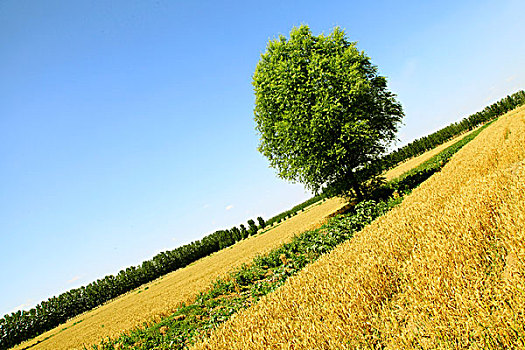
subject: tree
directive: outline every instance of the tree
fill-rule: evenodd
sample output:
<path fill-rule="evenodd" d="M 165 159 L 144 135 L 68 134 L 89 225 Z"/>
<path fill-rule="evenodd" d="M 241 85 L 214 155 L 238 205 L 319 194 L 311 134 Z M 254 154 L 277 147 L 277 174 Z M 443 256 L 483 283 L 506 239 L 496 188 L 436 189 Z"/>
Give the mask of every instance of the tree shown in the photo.
<path fill-rule="evenodd" d="M 237 227 L 234 227 L 231 229 L 232 235 L 235 239 L 235 241 L 239 241 L 243 239 L 242 235 L 240 231 Z"/>
<path fill-rule="evenodd" d="M 259 224 L 259 228 L 263 229 L 266 225 L 266 224 L 263 218 L 259 216 L 258 218 L 257 216 L 257 220 Z"/>
<path fill-rule="evenodd" d="M 386 78 L 378 75 L 377 68 L 363 52 L 358 51 L 354 43 L 347 40 L 343 31 L 337 27 L 330 35 L 313 36 L 307 25 L 292 29 L 289 40 L 283 36 L 269 42 L 267 48 L 257 65 L 253 78 L 256 100 L 254 113 L 257 131 L 261 134 L 258 150 L 269 159 L 270 166 L 276 169 L 280 178 L 300 183 L 317 193 L 323 188 L 337 194 L 347 193 L 351 187 L 359 199 L 362 195 L 360 184 L 375 171 L 374 164 L 394 139 L 403 115 L 402 107 L 388 90 Z"/>
<path fill-rule="evenodd" d="M 242 223 L 240 226 L 240 231 L 243 238 L 243 239 L 248 237 L 249 234 L 246 228 Z"/>
<path fill-rule="evenodd" d="M 258 229 L 256 225 L 254 220 L 251 219 L 247 221 L 249 227 L 248 229 L 249 235 L 254 235 L 256 234 Z"/>

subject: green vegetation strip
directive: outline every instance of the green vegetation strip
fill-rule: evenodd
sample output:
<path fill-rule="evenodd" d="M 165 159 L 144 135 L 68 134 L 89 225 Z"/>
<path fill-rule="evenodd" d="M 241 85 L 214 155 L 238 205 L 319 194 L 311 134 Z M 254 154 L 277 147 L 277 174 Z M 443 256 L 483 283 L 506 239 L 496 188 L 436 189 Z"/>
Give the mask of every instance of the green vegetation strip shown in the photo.
<path fill-rule="evenodd" d="M 403 196 L 395 199 L 391 197 L 385 201 L 366 200 L 356 205 L 350 213 L 336 216 L 319 229 L 305 232 L 294 237 L 291 242 L 287 243 L 265 255 L 255 258 L 251 264 L 242 266 L 230 273 L 228 277 L 217 279 L 210 290 L 199 294 L 194 303 L 182 306 L 172 315 L 156 323 L 146 324 L 117 338 L 105 340 L 98 345 L 93 345 L 92 349 L 102 350 L 113 349 L 183 349 L 208 335 L 213 329 L 239 311 L 257 303 L 261 297 L 273 291 L 308 264 L 316 260 L 322 255 L 330 251 L 344 241 L 349 239 L 358 231 L 402 201 Z M 397 191 L 402 194 L 408 193 L 431 175 L 442 168 L 452 155 L 477 136 L 489 124 L 487 124 L 444 150 L 419 166 L 383 186 L 383 190 Z"/>
<path fill-rule="evenodd" d="M 240 310 L 248 307 L 259 301 L 261 297 L 273 291 L 280 286 L 291 276 L 295 274 L 305 266 L 331 250 L 378 217 L 400 202 L 401 198 L 392 201 L 378 203 L 372 200 L 359 203 L 354 209 L 354 213 L 336 217 L 319 229 L 305 232 L 297 236 L 291 241 L 265 255 L 255 258 L 250 265 L 244 265 L 230 273 L 228 277 L 217 279 L 209 291 L 199 294 L 193 304 L 181 306 L 174 314 L 158 323 L 136 329 L 115 339 L 106 340 L 92 349 L 182 349 L 205 336 L 218 325 Z"/>

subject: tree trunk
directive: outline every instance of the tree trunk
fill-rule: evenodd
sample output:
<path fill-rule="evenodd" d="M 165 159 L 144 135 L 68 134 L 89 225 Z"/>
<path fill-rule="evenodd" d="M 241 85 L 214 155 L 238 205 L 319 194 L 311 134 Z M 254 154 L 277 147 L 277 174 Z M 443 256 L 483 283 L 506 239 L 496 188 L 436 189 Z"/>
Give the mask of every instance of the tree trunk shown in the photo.
<path fill-rule="evenodd" d="M 359 182 L 358 182 L 355 174 L 352 170 L 348 173 L 348 177 L 353 190 L 354 190 L 356 197 L 357 201 L 360 202 L 364 199 Z"/>

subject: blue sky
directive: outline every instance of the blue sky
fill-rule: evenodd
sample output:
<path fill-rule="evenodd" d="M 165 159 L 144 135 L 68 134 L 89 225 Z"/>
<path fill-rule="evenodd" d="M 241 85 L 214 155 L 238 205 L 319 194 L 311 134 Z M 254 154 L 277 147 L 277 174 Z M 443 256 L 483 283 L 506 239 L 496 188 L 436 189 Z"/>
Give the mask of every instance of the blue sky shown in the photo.
<path fill-rule="evenodd" d="M 256 149 L 259 140 L 254 128 L 251 75 L 269 39 L 288 34 L 293 26 L 307 23 L 315 34 L 328 33 L 337 25 L 371 57 L 405 108 L 406 117 L 399 135 L 401 145 L 462 118 L 507 95 L 525 87 L 525 50 L 522 20 L 524 1 L 271 1 L 42 1 L 4 0 L 0 2 L 0 294 L 0 315 L 31 306 L 49 297 L 136 264 L 164 250 L 171 249 L 221 228 L 229 228 L 260 215 L 269 217 L 310 197 L 300 185 L 279 180 Z"/>

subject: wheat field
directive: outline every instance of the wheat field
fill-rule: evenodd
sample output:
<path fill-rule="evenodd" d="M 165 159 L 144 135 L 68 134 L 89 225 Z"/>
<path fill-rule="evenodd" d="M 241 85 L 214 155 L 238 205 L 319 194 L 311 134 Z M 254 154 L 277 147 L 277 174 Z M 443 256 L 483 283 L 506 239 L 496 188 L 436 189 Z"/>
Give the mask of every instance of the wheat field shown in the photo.
<path fill-rule="evenodd" d="M 341 208 L 347 203 L 343 199 L 333 198 L 313 206 L 260 235 L 250 237 L 237 243 L 230 247 L 202 259 L 186 267 L 173 272 L 111 301 L 100 307 L 76 317 L 62 325 L 14 348 L 21 349 L 31 346 L 34 350 L 47 349 L 80 349 L 84 345 L 96 344 L 105 337 L 113 337 L 142 324 L 147 321 L 157 320 L 161 317 L 170 314 L 183 302 L 189 301 L 200 291 L 204 291 L 218 277 L 245 263 L 250 262 L 256 255 L 264 253 L 291 239 L 294 235 L 320 225 L 327 217 Z"/>
<path fill-rule="evenodd" d="M 416 189 L 398 206 L 328 254 L 289 279 L 281 288 L 263 298 L 258 304 L 238 314 L 218 328 L 204 341 L 195 345 L 192 349 L 478 349 L 525 348 L 525 139 L 525 106 L 501 117 L 456 154 L 444 168 Z"/>

